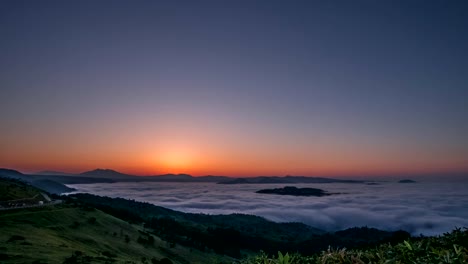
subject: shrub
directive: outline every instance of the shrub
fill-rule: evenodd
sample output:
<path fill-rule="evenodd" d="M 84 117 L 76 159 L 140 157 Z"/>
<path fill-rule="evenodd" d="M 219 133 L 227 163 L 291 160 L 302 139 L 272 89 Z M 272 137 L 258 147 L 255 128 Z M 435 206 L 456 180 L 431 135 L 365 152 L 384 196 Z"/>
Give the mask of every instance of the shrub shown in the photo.
<path fill-rule="evenodd" d="M 20 241 L 25 240 L 25 237 L 18 235 L 13 235 L 5 242 L 9 242 Z"/>
<path fill-rule="evenodd" d="M 335 249 L 330 248 L 327 250 L 311 256 L 292 255 L 287 258 L 288 254 L 284 254 L 278 253 L 278 257 L 270 257 L 266 254 L 262 252 L 256 256 L 243 260 L 242 263 L 247 264 L 282 264 L 286 263 L 291 264 L 343 264 L 384 263 L 410 263 L 417 264 L 436 263 L 457 264 L 468 263 L 468 228 L 463 230 L 458 229 L 439 237 L 429 237 L 406 240 L 400 243 L 394 244 L 390 243 L 377 246 L 372 248 L 357 250 Z"/>

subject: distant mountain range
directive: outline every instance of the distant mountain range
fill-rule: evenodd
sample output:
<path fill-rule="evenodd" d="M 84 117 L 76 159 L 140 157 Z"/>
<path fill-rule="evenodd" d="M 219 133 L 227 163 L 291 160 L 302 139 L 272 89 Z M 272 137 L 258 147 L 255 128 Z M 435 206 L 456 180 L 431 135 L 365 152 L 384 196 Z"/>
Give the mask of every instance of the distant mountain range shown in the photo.
<path fill-rule="evenodd" d="M 79 174 L 79 176 L 90 177 L 100 178 L 113 179 L 130 179 L 137 176 L 135 176 L 126 174 L 118 172 L 114 170 L 108 169 L 99 169 L 99 168 L 94 170 L 85 172 Z"/>
<path fill-rule="evenodd" d="M 48 181 L 49 183 L 70 184 L 104 183 L 125 182 L 209 182 L 221 184 L 288 184 L 311 183 L 366 183 L 366 181 L 338 179 L 319 177 L 293 176 L 286 176 L 282 177 L 276 176 L 262 176 L 246 178 L 238 178 L 222 176 L 211 176 L 213 175 L 195 177 L 187 174 L 169 174 L 149 176 L 140 176 L 122 173 L 111 169 L 98 169 L 93 170 L 77 174 L 66 173 L 57 171 L 43 171 L 31 174 L 26 174 L 10 169 L 0 169 L 0 175 L 24 180 L 29 182 L 38 181 Z"/>
<path fill-rule="evenodd" d="M 15 170 L 7 169 L 0 168 L 0 177 L 17 179 L 28 183 L 35 187 L 46 191 L 50 193 L 58 194 L 63 193 L 74 191 L 75 189 L 67 187 L 62 183 L 58 181 L 55 181 L 46 177 L 35 175 L 29 175 L 21 173 Z"/>

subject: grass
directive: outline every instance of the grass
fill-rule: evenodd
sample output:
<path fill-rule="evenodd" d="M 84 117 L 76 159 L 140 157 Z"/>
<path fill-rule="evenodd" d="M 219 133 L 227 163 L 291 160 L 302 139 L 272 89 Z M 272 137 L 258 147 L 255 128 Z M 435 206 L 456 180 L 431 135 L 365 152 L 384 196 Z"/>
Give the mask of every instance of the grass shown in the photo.
<path fill-rule="evenodd" d="M 152 244 L 142 244 L 137 241 L 145 241 L 149 236 L 141 226 L 131 224 L 97 210 L 80 208 L 68 205 L 59 205 L 57 206 L 23 209 L 0 212 L 0 263 L 63 263 L 67 259 L 82 259 L 86 262 L 97 263 L 151 263 L 151 259 L 156 260 L 168 258 L 174 263 L 218 263 L 224 261 L 231 261 L 228 258 L 207 252 L 203 252 L 168 243 L 152 235 Z"/>
<path fill-rule="evenodd" d="M 468 229 L 456 229 L 450 233 L 437 237 L 414 238 L 394 245 L 390 244 L 385 244 L 372 248 L 358 250 L 332 249 L 310 256 L 302 256 L 298 254 L 283 254 L 279 251 L 277 256 L 269 256 L 263 252 L 255 256 L 249 258 L 242 261 L 243 264 L 363 264 L 367 263 L 382 264 L 401 264 L 405 263 L 418 264 L 438 263 L 453 264 L 457 264 L 468 263 Z"/>
<path fill-rule="evenodd" d="M 1 178 L 0 176 L 0 201 L 16 200 L 21 199 L 26 199 L 38 196 L 41 198 L 40 194 L 40 190 L 32 186 L 17 180 Z"/>

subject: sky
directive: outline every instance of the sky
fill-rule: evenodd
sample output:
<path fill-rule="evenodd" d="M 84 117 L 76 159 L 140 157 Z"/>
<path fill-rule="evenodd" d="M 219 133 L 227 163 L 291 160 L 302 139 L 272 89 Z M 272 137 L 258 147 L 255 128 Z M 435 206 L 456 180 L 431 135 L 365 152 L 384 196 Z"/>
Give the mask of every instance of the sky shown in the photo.
<path fill-rule="evenodd" d="M 46 170 L 80 172 L 96 168 L 108 168 L 141 175 L 180 173 L 238 176 L 271 175 L 305 175 L 312 176 L 355 175 L 435 174 L 468 173 L 468 4 L 464 1 L 192 1 L 7 1 L 0 2 L 0 166 L 27 172 Z"/>

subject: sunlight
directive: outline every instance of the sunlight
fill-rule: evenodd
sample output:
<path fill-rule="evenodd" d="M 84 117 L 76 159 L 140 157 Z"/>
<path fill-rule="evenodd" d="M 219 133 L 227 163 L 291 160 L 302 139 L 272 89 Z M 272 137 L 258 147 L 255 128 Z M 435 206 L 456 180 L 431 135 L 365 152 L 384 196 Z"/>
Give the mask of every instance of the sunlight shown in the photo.
<path fill-rule="evenodd" d="M 184 172 L 181 170 L 187 170 L 190 166 L 193 161 L 193 155 L 190 151 L 178 148 L 174 148 L 169 150 L 163 151 L 158 155 L 157 160 L 157 164 L 159 167 L 172 173 L 176 173 Z"/>

